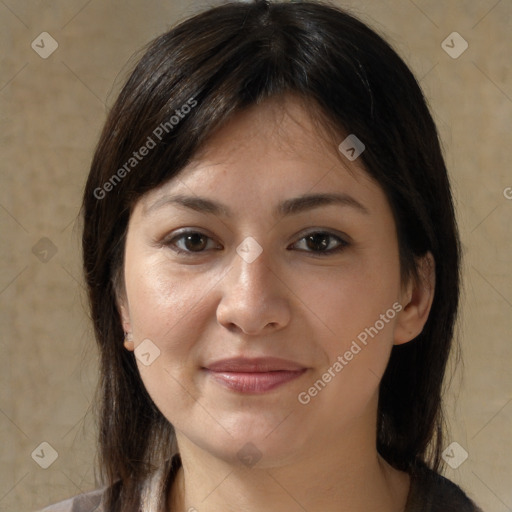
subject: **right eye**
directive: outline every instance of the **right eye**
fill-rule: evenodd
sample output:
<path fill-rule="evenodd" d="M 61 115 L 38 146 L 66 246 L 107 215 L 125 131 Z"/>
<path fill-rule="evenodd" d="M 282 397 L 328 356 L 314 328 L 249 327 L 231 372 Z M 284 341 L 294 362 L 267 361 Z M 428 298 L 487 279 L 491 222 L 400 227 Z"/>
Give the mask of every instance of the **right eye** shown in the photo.
<path fill-rule="evenodd" d="M 166 240 L 164 244 L 179 254 L 193 255 L 195 253 L 201 253 L 213 248 L 217 250 L 221 248 L 213 239 L 202 233 L 197 231 L 188 230 L 180 233 Z"/>

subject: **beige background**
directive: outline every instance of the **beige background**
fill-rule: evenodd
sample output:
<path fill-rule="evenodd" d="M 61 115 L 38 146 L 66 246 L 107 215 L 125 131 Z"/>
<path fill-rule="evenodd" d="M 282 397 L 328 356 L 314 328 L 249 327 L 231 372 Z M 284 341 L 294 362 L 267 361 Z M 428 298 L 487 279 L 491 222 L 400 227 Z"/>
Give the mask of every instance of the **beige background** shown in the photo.
<path fill-rule="evenodd" d="M 137 49 L 181 19 L 214 2 L 91 0 L 0 0 L 0 117 L 1 121 L 0 256 L 1 348 L 0 367 L 0 511 L 31 510 L 94 487 L 94 425 L 90 407 L 96 376 L 96 352 L 86 311 L 80 273 L 78 207 L 92 152 L 106 114 L 106 105 L 111 105 L 126 70 L 125 64 Z M 465 253 L 465 294 L 460 330 L 464 367 L 458 366 L 446 397 L 452 431 L 449 440 L 458 442 L 470 455 L 458 469 L 447 468 L 445 474 L 463 487 L 488 512 L 512 511 L 511 458 L 512 383 L 510 378 L 512 293 L 510 268 L 512 223 L 511 122 L 512 106 L 511 61 L 512 1 L 474 0 L 441 2 L 435 0 L 339 1 L 388 38 L 420 79 L 439 126 L 453 183 Z M 440 44 L 455 30 L 470 44 L 461 56 L 453 60 Z M 42 469 L 30 455 L 44 440 L 58 452 L 58 457 L 48 469 Z M 53 54 L 44 60 L 30 46 L 46 30 L 60 45 Z"/>

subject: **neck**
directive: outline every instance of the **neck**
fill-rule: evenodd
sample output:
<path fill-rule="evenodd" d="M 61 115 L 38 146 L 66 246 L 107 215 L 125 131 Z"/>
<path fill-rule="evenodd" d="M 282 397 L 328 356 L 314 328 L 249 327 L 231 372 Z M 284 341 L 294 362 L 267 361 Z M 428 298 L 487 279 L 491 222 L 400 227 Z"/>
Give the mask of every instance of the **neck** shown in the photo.
<path fill-rule="evenodd" d="M 376 510 L 380 512 L 395 512 L 404 510 L 410 486 L 409 475 L 393 468 L 378 455 L 375 446 L 375 429 L 361 428 L 369 422 L 365 420 L 342 433 L 333 434 L 330 439 L 316 439 L 309 448 L 293 456 L 293 460 L 263 464 L 248 467 L 217 457 L 195 445 L 178 432 L 178 442 L 183 466 L 179 471 L 169 496 L 169 509 L 173 512 L 205 511 L 210 512 L 238 512 L 242 510 L 254 512 L 303 512 L 307 510 L 321 510 L 325 512 L 366 512 Z"/>

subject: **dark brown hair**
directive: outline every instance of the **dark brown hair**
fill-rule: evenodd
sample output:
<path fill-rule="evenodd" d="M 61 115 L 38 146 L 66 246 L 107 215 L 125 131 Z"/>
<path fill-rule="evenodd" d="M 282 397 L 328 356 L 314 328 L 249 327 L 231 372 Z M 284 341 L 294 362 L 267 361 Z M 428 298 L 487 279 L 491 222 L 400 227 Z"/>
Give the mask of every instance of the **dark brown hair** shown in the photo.
<path fill-rule="evenodd" d="M 302 98 L 340 133 L 354 133 L 367 147 L 360 157 L 369 174 L 381 185 L 393 210 L 398 233 L 402 276 L 417 277 L 417 259 L 430 251 L 435 259 L 436 291 L 430 315 L 422 333 L 412 341 L 394 348 L 379 389 L 377 450 L 394 468 L 409 471 L 422 462 L 439 471 L 443 426 L 442 385 L 453 336 L 459 293 L 459 243 L 448 178 L 435 125 L 417 82 L 397 53 L 377 34 L 345 11 L 319 2 L 274 3 L 258 0 L 251 3 L 232 3 L 212 8 L 183 22 L 151 43 L 126 83 L 108 117 L 93 159 L 84 195 L 83 260 L 92 316 L 101 357 L 99 444 L 101 468 L 107 485 L 121 480 L 110 495 L 112 510 L 137 510 L 141 483 L 151 469 L 176 452 L 173 427 L 154 405 L 141 380 L 133 354 L 123 348 L 123 331 L 115 302 L 122 269 L 125 237 L 131 210 L 141 195 L 173 178 L 195 156 L 210 135 L 234 114 L 269 98 L 292 94 Z M 149 143 L 149 137 L 155 144 L 143 158 L 132 160 L 134 151 Z"/>

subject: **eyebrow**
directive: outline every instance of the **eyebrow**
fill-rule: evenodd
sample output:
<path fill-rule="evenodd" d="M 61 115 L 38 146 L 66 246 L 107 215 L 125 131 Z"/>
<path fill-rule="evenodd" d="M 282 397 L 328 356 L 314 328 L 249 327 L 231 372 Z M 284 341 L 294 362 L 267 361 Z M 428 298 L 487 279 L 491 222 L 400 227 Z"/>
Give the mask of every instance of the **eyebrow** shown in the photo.
<path fill-rule="evenodd" d="M 274 214 L 279 217 L 289 216 L 324 206 L 336 205 L 346 207 L 350 207 L 361 213 L 365 214 L 369 213 L 368 209 L 362 204 L 350 195 L 346 194 L 316 193 L 318 194 L 307 194 L 286 200 L 278 204 Z M 203 213 L 212 214 L 227 217 L 233 217 L 234 215 L 228 207 L 216 201 L 197 196 L 177 195 L 160 198 L 147 208 L 144 213 L 146 215 L 156 210 L 168 205 L 175 205 L 182 206 Z"/>

